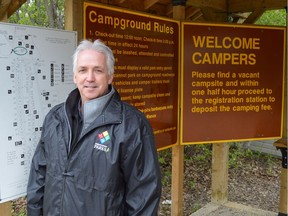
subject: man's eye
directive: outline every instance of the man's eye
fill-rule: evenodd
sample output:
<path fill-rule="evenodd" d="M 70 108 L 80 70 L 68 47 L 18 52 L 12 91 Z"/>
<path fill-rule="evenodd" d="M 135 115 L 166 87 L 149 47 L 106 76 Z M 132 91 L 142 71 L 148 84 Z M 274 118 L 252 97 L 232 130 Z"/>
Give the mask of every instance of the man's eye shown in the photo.
<path fill-rule="evenodd" d="M 98 73 L 102 73 L 102 70 L 97 70 L 94 72 Z"/>

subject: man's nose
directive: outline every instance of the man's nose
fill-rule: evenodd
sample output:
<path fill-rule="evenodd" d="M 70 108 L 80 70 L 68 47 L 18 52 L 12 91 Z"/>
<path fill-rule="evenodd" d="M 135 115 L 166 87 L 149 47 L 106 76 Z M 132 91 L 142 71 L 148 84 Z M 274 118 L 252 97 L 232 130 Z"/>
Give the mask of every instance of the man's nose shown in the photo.
<path fill-rule="evenodd" d="M 92 71 L 88 71 L 87 76 L 87 80 L 90 81 L 94 81 L 95 80 L 95 76 L 93 71 L 91 70 Z"/>

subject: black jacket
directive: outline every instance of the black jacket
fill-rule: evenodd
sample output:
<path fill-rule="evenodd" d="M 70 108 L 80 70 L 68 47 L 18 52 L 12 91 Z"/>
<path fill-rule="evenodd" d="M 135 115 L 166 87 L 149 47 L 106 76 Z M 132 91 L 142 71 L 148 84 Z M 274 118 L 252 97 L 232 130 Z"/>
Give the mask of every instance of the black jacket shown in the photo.
<path fill-rule="evenodd" d="M 84 132 L 69 153 L 67 147 L 71 141 L 71 114 L 72 106 L 80 100 L 79 90 L 74 89 L 65 102 L 52 108 L 45 118 L 43 125 L 43 129 L 40 140 L 33 157 L 27 190 L 27 210 L 28 216 L 40 215 L 51 216 L 96 216 L 139 215 L 148 216 L 157 215 L 157 212 L 161 194 L 161 178 L 153 132 L 149 122 L 142 113 L 126 103 L 120 101 L 119 93 L 115 92 L 102 113 Z"/>

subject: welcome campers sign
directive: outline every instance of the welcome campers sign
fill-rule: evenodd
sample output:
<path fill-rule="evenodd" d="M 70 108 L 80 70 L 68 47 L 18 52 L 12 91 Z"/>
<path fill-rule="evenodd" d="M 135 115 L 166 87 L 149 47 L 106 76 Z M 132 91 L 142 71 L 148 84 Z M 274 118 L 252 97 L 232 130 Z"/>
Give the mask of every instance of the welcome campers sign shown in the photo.
<path fill-rule="evenodd" d="M 283 83 L 285 51 L 285 29 L 255 26 L 233 25 L 200 24 L 182 23 L 183 70 L 182 83 L 182 97 L 181 136 L 183 144 L 198 143 L 231 142 L 247 140 L 281 138 L 283 115 L 283 95 L 284 87 Z M 272 36 L 275 43 L 271 43 Z"/>

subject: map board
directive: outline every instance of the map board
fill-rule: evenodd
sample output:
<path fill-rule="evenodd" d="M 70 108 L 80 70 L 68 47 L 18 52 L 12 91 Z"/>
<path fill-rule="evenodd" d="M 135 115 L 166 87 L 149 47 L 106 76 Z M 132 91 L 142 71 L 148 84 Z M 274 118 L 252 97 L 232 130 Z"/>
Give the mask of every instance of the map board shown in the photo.
<path fill-rule="evenodd" d="M 75 86 L 73 82 L 72 57 L 74 51 L 76 47 L 77 37 L 77 32 L 56 30 L 4 23 L 0 23 L 0 71 L 1 75 L 0 84 L 0 96 L 1 102 L 0 113 L 1 117 L 0 126 L 0 202 L 8 201 L 26 194 L 26 189 L 31 161 L 35 149 L 39 139 L 42 127 L 42 123 L 47 112 L 55 105 L 65 100 L 69 93 Z"/>
<path fill-rule="evenodd" d="M 163 149 L 169 147 L 178 143 L 178 98 L 179 91 L 178 78 L 180 74 L 179 57 L 179 21 L 145 14 L 99 4 L 84 2 L 84 37 L 90 39 L 100 39 L 112 49 L 115 57 L 115 71 L 113 83 L 120 95 L 122 100 L 131 104 L 144 113 L 151 124 L 155 135 L 156 144 L 158 149 Z"/>
<path fill-rule="evenodd" d="M 252 26 L 225 24 L 199 24 L 182 22 L 182 47 L 183 57 L 182 95 L 181 132 L 182 144 L 226 142 L 280 138 L 282 133 L 283 117 L 285 54 L 286 41 L 285 28 L 278 27 Z"/>

